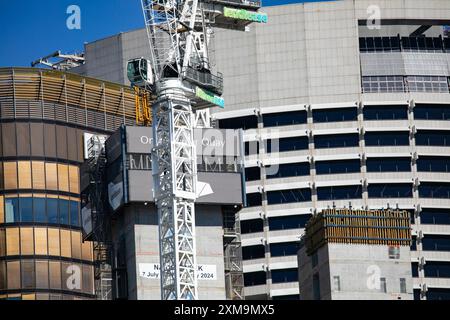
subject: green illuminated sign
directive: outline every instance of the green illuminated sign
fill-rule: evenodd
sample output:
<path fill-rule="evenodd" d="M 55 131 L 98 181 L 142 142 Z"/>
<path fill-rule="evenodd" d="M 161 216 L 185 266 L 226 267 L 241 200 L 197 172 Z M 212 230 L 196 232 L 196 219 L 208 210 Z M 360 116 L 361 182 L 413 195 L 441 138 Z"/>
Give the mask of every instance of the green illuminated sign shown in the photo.
<path fill-rule="evenodd" d="M 235 9 L 224 7 L 224 16 L 227 17 L 242 20 L 252 21 L 262 23 L 267 23 L 268 19 L 268 17 L 266 13 L 261 13 L 249 11 L 241 9 Z"/>
<path fill-rule="evenodd" d="M 224 108 L 224 99 L 208 91 L 202 89 L 198 87 L 196 87 L 196 96 L 206 101 L 216 105 L 220 107 L 220 108 Z"/>

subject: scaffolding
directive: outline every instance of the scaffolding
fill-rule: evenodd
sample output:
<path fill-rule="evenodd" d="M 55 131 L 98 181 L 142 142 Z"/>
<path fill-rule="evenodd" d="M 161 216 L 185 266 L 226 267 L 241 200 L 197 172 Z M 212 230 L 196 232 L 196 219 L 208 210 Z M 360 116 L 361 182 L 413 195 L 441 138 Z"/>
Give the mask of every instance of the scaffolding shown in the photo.
<path fill-rule="evenodd" d="M 94 271 L 95 293 L 98 300 L 112 300 L 112 285 L 111 252 L 112 246 L 110 216 L 104 204 L 107 197 L 107 193 L 106 184 L 104 180 L 105 175 L 106 161 L 104 141 L 97 136 L 93 135 L 88 142 L 88 157 L 87 164 L 89 176 L 88 199 L 91 205 L 92 228 L 92 236 L 94 255 Z"/>
<path fill-rule="evenodd" d="M 224 223 L 223 227 L 224 233 L 224 258 L 225 280 L 226 298 L 229 300 L 244 300 L 244 296 L 243 292 L 244 284 L 242 260 L 242 250 L 239 215 L 232 208 L 225 208 L 223 215 Z"/>

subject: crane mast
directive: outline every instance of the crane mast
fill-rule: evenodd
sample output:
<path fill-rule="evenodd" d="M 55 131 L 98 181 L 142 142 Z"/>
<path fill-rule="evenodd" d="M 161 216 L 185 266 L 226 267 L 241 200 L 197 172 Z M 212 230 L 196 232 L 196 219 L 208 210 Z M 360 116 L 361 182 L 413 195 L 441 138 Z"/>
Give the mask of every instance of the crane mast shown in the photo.
<path fill-rule="evenodd" d="M 158 209 L 161 294 L 162 300 L 198 300 L 195 218 L 195 207 L 197 174 L 196 151 L 193 131 L 196 120 L 194 112 L 201 112 L 215 106 L 224 107 L 222 74 L 212 74 L 208 54 L 208 43 L 213 27 L 244 30 L 247 25 L 253 22 L 267 22 L 267 15 L 256 13 L 260 6 L 260 1 L 236 0 L 141 0 L 150 48 L 149 60 L 142 58 L 128 61 L 128 77 L 133 86 L 151 91 L 156 97 L 152 104 L 153 149 L 152 154 L 152 165 L 155 201 Z"/>

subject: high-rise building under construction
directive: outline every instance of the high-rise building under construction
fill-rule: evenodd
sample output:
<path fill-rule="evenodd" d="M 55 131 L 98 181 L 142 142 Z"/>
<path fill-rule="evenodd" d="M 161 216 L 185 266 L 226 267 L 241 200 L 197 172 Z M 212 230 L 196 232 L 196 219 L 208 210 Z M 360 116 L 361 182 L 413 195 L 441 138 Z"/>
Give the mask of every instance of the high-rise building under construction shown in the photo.
<path fill-rule="evenodd" d="M 246 178 L 247 206 L 240 213 L 246 298 L 264 298 L 279 299 L 298 298 L 297 261 L 298 240 L 306 222 L 315 212 L 331 206 L 376 209 L 391 207 L 408 210 L 412 213 L 413 241 L 411 255 L 414 295 L 416 299 L 450 299 L 450 228 L 450 122 L 449 67 L 450 41 L 448 31 L 450 23 L 450 3 L 445 0 L 428 1 L 414 0 L 342 0 L 267 7 L 269 23 L 252 26 L 246 34 L 216 30 L 213 61 L 224 76 L 225 109 L 212 111 L 218 128 L 243 128 L 246 145 Z M 78 72 L 126 84 L 125 67 L 127 59 L 147 55 L 145 30 L 136 30 L 87 44 L 85 48 L 86 63 L 78 68 Z M 113 62 L 105 66 L 96 58 L 99 52 Z"/>

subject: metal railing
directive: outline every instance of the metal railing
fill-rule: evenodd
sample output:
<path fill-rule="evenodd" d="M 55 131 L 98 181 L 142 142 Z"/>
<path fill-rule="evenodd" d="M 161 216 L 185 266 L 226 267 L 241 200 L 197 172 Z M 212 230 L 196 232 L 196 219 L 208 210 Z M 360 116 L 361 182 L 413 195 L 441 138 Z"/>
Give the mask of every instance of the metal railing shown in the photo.
<path fill-rule="evenodd" d="M 223 76 L 221 73 L 217 73 L 217 75 L 214 75 L 208 72 L 197 70 L 191 67 L 187 67 L 185 71 L 184 78 L 202 87 L 206 88 L 215 93 L 219 95 L 223 94 Z"/>

